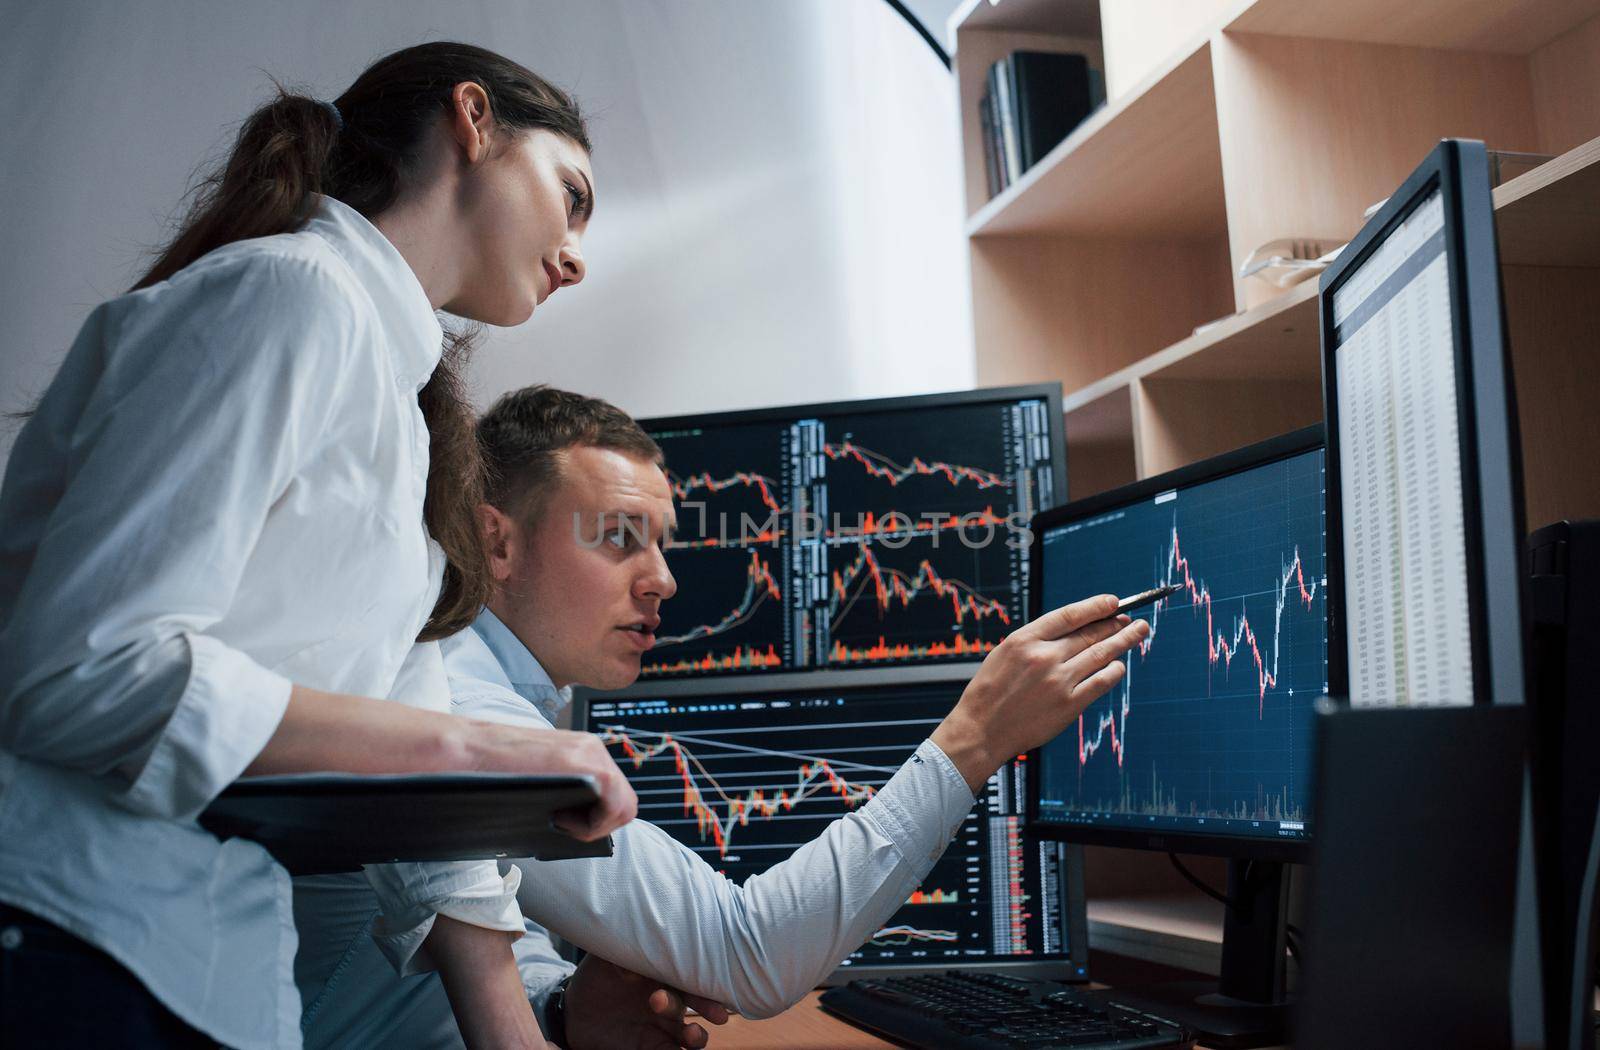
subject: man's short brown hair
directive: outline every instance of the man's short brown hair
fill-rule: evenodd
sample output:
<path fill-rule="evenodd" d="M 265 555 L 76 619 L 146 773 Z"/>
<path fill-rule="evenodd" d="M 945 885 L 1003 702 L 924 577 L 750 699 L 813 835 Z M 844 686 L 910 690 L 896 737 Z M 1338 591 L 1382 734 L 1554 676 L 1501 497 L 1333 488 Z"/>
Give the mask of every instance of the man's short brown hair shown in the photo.
<path fill-rule="evenodd" d="M 538 384 L 503 395 L 478 422 L 477 433 L 486 468 L 486 496 L 488 503 L 525 522 L 536 520 L 546 496 L 560 480 L 560 452 L 572 447 L 593 447 L 618 451 L 662 466 L 665 460 L 662 450 L 631 416 L 608 402 Z"/>

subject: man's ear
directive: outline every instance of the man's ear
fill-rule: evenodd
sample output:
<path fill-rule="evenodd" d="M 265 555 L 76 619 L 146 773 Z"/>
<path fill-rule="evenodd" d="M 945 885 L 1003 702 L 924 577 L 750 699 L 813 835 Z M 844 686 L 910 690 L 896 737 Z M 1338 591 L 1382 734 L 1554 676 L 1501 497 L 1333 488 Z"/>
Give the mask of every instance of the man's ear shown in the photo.
<path fill-rule="evenodd" d="M 492 576 L 496 583 L 503 583 L 513 575 L 522 556 L 522 537 L 515 521 L 501 510 L 486 502 L 477 504 L 478 522 Z"/>

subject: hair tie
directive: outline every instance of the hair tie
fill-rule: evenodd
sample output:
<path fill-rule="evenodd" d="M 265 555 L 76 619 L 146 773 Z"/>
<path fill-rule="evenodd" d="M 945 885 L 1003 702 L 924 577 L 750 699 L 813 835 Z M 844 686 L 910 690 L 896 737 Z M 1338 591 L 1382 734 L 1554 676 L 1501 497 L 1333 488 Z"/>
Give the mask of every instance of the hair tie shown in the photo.
<path fill-rule="evenodd" d="M 317 104 L 328 112 L 332 118 L 336 129 L 336 133 L 342 132 L 344 125 L 344 120 L 338 108 L 333 102 L 325 100 L 316 100 Z"/>

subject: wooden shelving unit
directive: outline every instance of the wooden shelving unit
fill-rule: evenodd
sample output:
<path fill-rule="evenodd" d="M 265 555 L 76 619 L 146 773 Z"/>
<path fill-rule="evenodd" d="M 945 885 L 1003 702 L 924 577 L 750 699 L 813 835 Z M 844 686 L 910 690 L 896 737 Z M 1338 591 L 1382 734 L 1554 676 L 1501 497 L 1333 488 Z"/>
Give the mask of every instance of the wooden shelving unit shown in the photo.
<path fill-rule="evenodd" d="M 1059 379 L 1064 384 L 1070 493 L 1081 497 L 1321 419 L 1320 369 L 1314 280 L 1284 289 L 1234 274 L 1251 249 L 1278 237 L 1348 238 L 1361 227 L 1363 211 L 1391 191 L 1442 136 L 1480 138 L 1492 149 L 1549 154 L 1557 158 L 1495 189 L 1505 291 L 1523 425 L 1528 521 L 1536 525 L 1563 515 L 1600 515 L 1600 468 L 1572 468 L 1572 441 L 1600 456 L 1600 418 L 1570 378 L 1597 374 L 1600 281 L 1600 76 L 1600 0 L 1422 0 L 1399 9 L 1381 0 L 1312 4 L 1294 0 L 972 0 L 953 16 L 950 32 L 962 105 L 977 372 L 983 385 Z M 1084 51 L 1103 64 L 1114 97 L 996 199 L 986 200 L 975 106 L 990 62 L 1023 47 Z M 1139 52 L 1140 18 L 1159 49 Z"/>
<path fill-rule="evenodd" d="M 1015 183 L 972 215 L 967 230 L 969 237 L 1039 234 L 1090 237 L 1214 237 L 1227 230 L 1208 42 L 1204 42 L 1150 77 L 1144 88 L 1101 108 Z M 1141 157 L 1141 164 L 1129 166 L 1129 157 Z"/>
<path fill-rule="evenodd" d="M 1555 158 L 1495 188 L 1507 325 L 1520 413 L 1527 523 L 1532 528 L 1563 517 L 1600 516 L 1600 177 L 1600 0 L 1337 0 L 969 0 L 951 19 L 950 34 L 961 105 L 977 375 L 983 385 L 1063 382 L 1069 494 L 1079 498 L 1321 420 L 1320 352 L 1315 279 L 1283 289 L 1235 273 L 1250 251 L 1277 237 L 1347 240 L 1362 226 L 1364 210 L 1388 195 L 1442 137 L 1481 138 L 1490 149 L 1545 154 Z M 976 103 L 990 62 L 1022 48 L 1082 51 L 1104 66 L 1109 103 L 997 198 L 987 201 Z M 1136 892 L 1154 900 L 1194 893 L 1157 854 L 1090 849 L 1091 899 Z M 1102 935 L 1147 924 L 1121 905 L 1097 913 Z"/>

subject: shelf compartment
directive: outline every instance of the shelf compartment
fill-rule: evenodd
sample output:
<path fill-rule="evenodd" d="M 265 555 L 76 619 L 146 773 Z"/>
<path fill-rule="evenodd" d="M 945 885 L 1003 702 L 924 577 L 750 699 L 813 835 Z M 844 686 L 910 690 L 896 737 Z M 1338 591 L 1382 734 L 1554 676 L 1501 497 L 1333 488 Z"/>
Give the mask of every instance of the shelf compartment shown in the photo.
<path fill-rule="evenodd" d="M 1287 236 L 1344 241 L 1361 229 L 1365 209 L 1391 192 L 1445 136 L 1477 138 L 1497 149 L 1538 152 L 1536 117 L 1527 59 L 1512 56 L 1225 32 L 1213 44 L 1231 254 L 1235 266 L 1259 245 Z M 1236 282 L 1238 306 L 1253 306 L 1273 296 L 1274 290 L 1259 281 L 1241 279 Z"/>
<path fill-rule="evenodd" d="M 1600 267 L 1600 138 L 1596 138 L 1494 189 L 1494 198 L 1501 263 L 1508 265 L 1576 267 Z"/>
<path fill-rule="evenodd" d="M 1088 493 L 1075 486 L 1071 451 L 1073 419 L 1084 412 L 1101 426 L 1126 425 L 1130 430 L 1120 447 L 1133 449 L 1133 478 L 1122 471 L 1106 478 L 1118 484 L 1164 471 L 1315 422 L 1322 418 L 1319 325 L 1315 280 L 1296 285 L 1276 300 L 1216 323 L 1116 373 L 1069 393 L 1064 399 L 1069 443 L 1069 489 L 1074 498 Z M 1106 407 L 1128 405 L 1127 415 L 1110 413 Z M 1096 455 L 1093 463 L 1107 462 L 1108 456 Z"/>
<path fill-rule="evenodd" d="M 1320 381 L 1320 337 L 1316 278 L 1293 286 L 1275 299 L 1212 325 L 1147 361 L 1141 377 L 1163 380 Z"/>
<path fill-rule="evenodd" d="M 969 218 L 987 205 L 987 175 L 983 137 L 979 132 L 979 103 L 987 87 L 987 75 L 992 64 L 1014 51 L 1073 52 L 1086 56 L 1092 68 L 1104 68 L 1104 57 L 1096 16 L 1093 27 L 1081 20 L 1055 21 L 1045 19 L 1043 24 L 1057 26 L 1061 31 L 1056 33 L 1015 31 L 997 28 L 964 30 L 960 33 L 961 47 L 952 58 L 957 81 L 957 99 L 963 125 L 962 142 L 965 206 Z M 1081 0 L 1061 6 L 1066 12 L 1081 7 Z M 1041 168 L 1042 160 L 1022 178 Z M 1082 29 L 1082 33 L 1068 32 L 1069 28 Z"/>
<path fill-rule="evenodd" d="M 1220 234 L 1227 229 L 1209 41 L 1201 40 L 1157 69 L 1138 86 L 1090 116 L 1047 156 L 969 218 L 967 233 L 972 239 L 1011 235 L 1055 235 L 1138 238 L 1201 238 Z"/>
<path fill-rule="evenodd" d="M 1196 325 L 1231 311 L 1233 296 L 1224 241 L 1143 241 L 1052 238 L 994 237 L 971 241 L 974 332 L 979 348 L 977 379 L 983 385 L 1060 380 L 1067 391 L 1078 390 L 1187 336 Z"/>
<path fill-rule="evenodd" d="M 1069 392 L 1063 402 L 1069 411 L 1148 376 L 1163 379 L 1224 380 L 1320 381 L 1320 341 L 1315 279 L 1292 287 L 1274 300 L 1207 325 L 1192 335 L 1090 385 Z"/>
<path fill-rule="evenodd" d="M 1145 478 L 1319 422 L 1323 417 L 1321 379 L 1239 380 L 1203 380 L 1144 377 L 1134 387 L 1134 418 L 1139 478 Z"/>
<path fill-rule="evenodd" d="M 1111 390 L 1103 396 L 1066 412 L 1064 421 L 1069 500 L 1079 499 L 1131 483 L 1137 479 L 1130 390 L 1126 385 Z"/>

